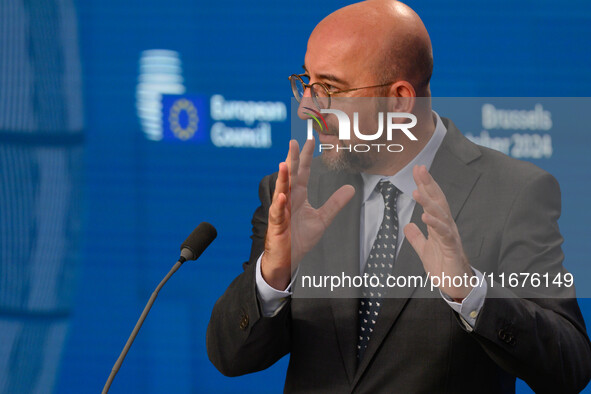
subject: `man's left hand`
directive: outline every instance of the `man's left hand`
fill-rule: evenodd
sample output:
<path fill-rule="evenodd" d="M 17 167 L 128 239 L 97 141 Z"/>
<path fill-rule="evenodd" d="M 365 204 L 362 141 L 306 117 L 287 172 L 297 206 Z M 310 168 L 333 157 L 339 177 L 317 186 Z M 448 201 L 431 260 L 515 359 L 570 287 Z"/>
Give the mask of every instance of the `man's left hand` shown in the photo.
<path fill-rule="evenodd" d="M 404 234 L 422 261 L 424 268 L 431 278 L 440 277 L 440 290 L 457 302 L 461 302 L 470 292 L 472 288 L 463 280 L 461 287 L 454 287 L 447 279 L 443 281 L 443 275 L 453 278 L 457 276 L 468 279 L 474 274 L 463 250 L 462 243 L 456 224 L 453 218 L 446 198 L 439 186 L 428 172 L 425 166 L 414 166 L 413 175 L 417 188 L 413 193 L 413 199 L 423 207 L 422 221 L 427 225 L 428 235 L 427 239 L 414 222 L 407 224 L 404 229 Z"/>

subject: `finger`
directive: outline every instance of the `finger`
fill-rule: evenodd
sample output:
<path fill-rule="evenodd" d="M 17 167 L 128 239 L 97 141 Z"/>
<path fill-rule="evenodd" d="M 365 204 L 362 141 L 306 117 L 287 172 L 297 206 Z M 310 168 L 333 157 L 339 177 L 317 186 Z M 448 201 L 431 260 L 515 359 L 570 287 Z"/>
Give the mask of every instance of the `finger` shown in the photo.
<path fill-rule="evenodd" d="M 424 211 L 436 217 L 442 221 L 448 223 L 452 216 L 448 214 L 449 210 L 447 210 L 443 207 L 426 192 L 424 187 L 421 183 L 417 189 L 413 191 L 413 197 L 417 203 L 418 203 L 423 207 Z"/>
<path fill-rule="evenodd" d="M 285 162 L 280 163 L 279 166 L 278 176 L 275 184 L 275 188 L 273 196 L 274 201 L 278 193 L 288 193 L 290 186 L 290 171 L 292 152 L 292 145 L 293 140 L 291 140 L 289 146 L 288 153 Z M 285 183 L 284 174 L 285 170 L 281 168 L 285 165 L 287 172 L 287 189 L 284 187 Z"/>
<path fill-rule="evenodd" d="M 288 195 L 289 191 L 289 179 L 287 165 L 285 162 L 279 164 L 278 176 L 275 185 L 275 190 L 273 196 L 273 201 L 275 201 L 278 195 L 281 193 Z"/>
<path fill-rule="evenodd" d="M 286 163 L 288 164 L 288 168 L 290 177 L 290 181 L 298 172 L 300 160 L 300 154 L 299 145 L 296 140 L 290 140 L 290 147 L 288 157 Z"/>
<path fill-rule="evenodd" d="M 413 173 L 413 178 L 417 186 L 417 187 L 424 182 L 423 181 L 423 180 L 419 173 L 420 166 L 419 165 L 415 165 L 414 167 L 413 165 L 412 175 Z"/>
<path fill-rule="evenodd" d="M 418 186 L 420 184 L 425 184 L 429 183 L 432 178 L 427 169 L 425 165 L 415 165 L 413 168 L 413 177 Z"/>
<path fill-rule="evenodd" d="M 280 226 L 286 224 L 286 214 L 287 198 L 284 193 L 278 193 L 276 197 L 273 201 L 269 209 L 269 224 L 276 225 Z"/>
<path fill-rule="evenodd" d="M 453 243 L 454 239 L 453 235 L 452 228 L 447 224 L 427 213 L 423 213 L 421 218 L 424 223 L 431 229 L 437 233 L 444 242 Z"/>
<path fill-rule="evenodd" d="M 355 190 L 353 186 L 349 185 L 344 185 L 332 194 L 332 196 L 327 200 L 323 206 L 318 209 L 318 213 L 325 226 L 328 227 L 334 218 L 338 213 L 351 199 L 355 195 Z"/>
<path fill-rule="evenodd" d="M 416 166 L 416 176 L 413 168 L 413 176 L 415 176 L 415 181 L 418 185 L 416 186 L 423 185 L 428 195 L 430 196 L 443 206 L 444 205 L 448 206 L 447 200 L 443 192 L 437 183 L 428 171 L 425 165 L 420 166 Z"/>
<path fill-rule="evenodd" d="M 289 162 L 291 158 L 292 145 L 292 141 L 294 140 L 290 140 L 289 146 L 288 148 L 288 152 L 285 162 Z"/>
<path fill-rule="evenodd" d="M 423 253 L 427 240 L 415 223 L 409 223 L 404 227 L 403 231 L 406 238 L 409 242 L 421 260 L 422 260 Z"/>
<path fill-rule="evenodd" d="M 295 182 L 300 186 L 306 187 L 307 185 L 310 173 L 310 168 L 313 156 L 315 141 L 314 137 L 305 143 L 300 156 L 299 168 Z"/>

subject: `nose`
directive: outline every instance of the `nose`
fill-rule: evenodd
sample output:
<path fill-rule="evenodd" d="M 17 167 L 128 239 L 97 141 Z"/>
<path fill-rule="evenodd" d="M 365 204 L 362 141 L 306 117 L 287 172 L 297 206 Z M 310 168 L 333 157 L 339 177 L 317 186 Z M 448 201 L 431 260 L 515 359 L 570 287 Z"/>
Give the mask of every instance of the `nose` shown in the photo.
<path fill-rule="evenodd" d="M 305 108 L 307 107 L 312 108 L 316 108 L 314 101 L 311 94 L 311 88 L 305 88 L 304 93 L 299 103 L 297 114 L 299 118 L 304 120 L 311 118 L 308 114 L 310 111 Z"/>

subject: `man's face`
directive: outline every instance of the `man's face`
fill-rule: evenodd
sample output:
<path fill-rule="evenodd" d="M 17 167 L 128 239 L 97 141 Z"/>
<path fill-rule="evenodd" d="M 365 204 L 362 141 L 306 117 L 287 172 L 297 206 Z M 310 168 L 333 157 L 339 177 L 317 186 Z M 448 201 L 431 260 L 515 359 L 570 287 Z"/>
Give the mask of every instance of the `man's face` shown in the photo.
<path fill-rule="evenodd" d="M 380 83 L 374 74 L 374 59 L 376 51 L 374 40 L 363 40 L 363 34 L 347 29 L 321 24 L 314 31 L 309 40 L 305 60 L 305 70 L 310 79 L 310 83 L 321 82 L 325 84 L 330 91 L 340 91 L 359 87 L 376 85 Z M 381 91 L 377 88 L 370 88 L 332 96 L 331 109 L 338 109 L 347 113 L 353 123 L 353 112 L 359 112 L 359 127 L 361 131 L 370 134 L 376 131 L 378 127 L 377 113 L 380 109 L 377 102 L 373 101 L 369 104 L 368 99 L 358 100 L 353 97 L 372 96 L 380 95 Z M 330 169 L 357 172 L 366 170 L 372 167 L 377 159 L 374 152 L 358 152 L 335 148 L 328 150 L 323 150 L 322 159 Z M 352 145 L 365 142 L 358 139 L 351 131 L 351 140 L 340 140 L 338 134 L 338 122 L 334 115 L 324 114 L 329 131 L 316 128 L 320 144 L 328 144 L 342 148 L 346 148 Z M 313 105 L 310 89 L 307 89 L 299 109 L 300 117 L 306 118 L 304 107 Z M 358 106 L 359 102 L 364 102 L 362 111 Z"/>

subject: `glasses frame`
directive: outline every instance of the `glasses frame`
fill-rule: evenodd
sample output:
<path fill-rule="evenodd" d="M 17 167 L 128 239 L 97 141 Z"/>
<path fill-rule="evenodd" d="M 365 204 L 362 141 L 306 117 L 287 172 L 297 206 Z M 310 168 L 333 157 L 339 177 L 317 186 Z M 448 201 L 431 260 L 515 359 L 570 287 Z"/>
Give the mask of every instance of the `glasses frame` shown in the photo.
<path fill-rule="evenodd" d="M 305 83 L 301 77 L 310 77 L 305 73 L 301 74 L 293 74 L 288 77 L 291 83 L 292 92 L 299 104 L 303 96 L 298 98 L 299 94 L 297 89 L 295 80 L 299 80 L 304 88 L 304 94 L 306 89 L 310 88 L 312 98 L 315 104 L 319 109 L 323 108 L 318 101 L 318 96 L 315 92 L 314 85 L 321 87 L 325 92 L 328 99 L 328 104 L 325 109 L 330 108 L 332 95 L 346 93 L 363 89 L 382 87 L 390 85 L 396 81 L 394 81 L 378 85 L 367 86 L 341 90 L 334 91 L 330 91 L 327 85 L 321 82 L 317 82 L 310 84 Z"/>

